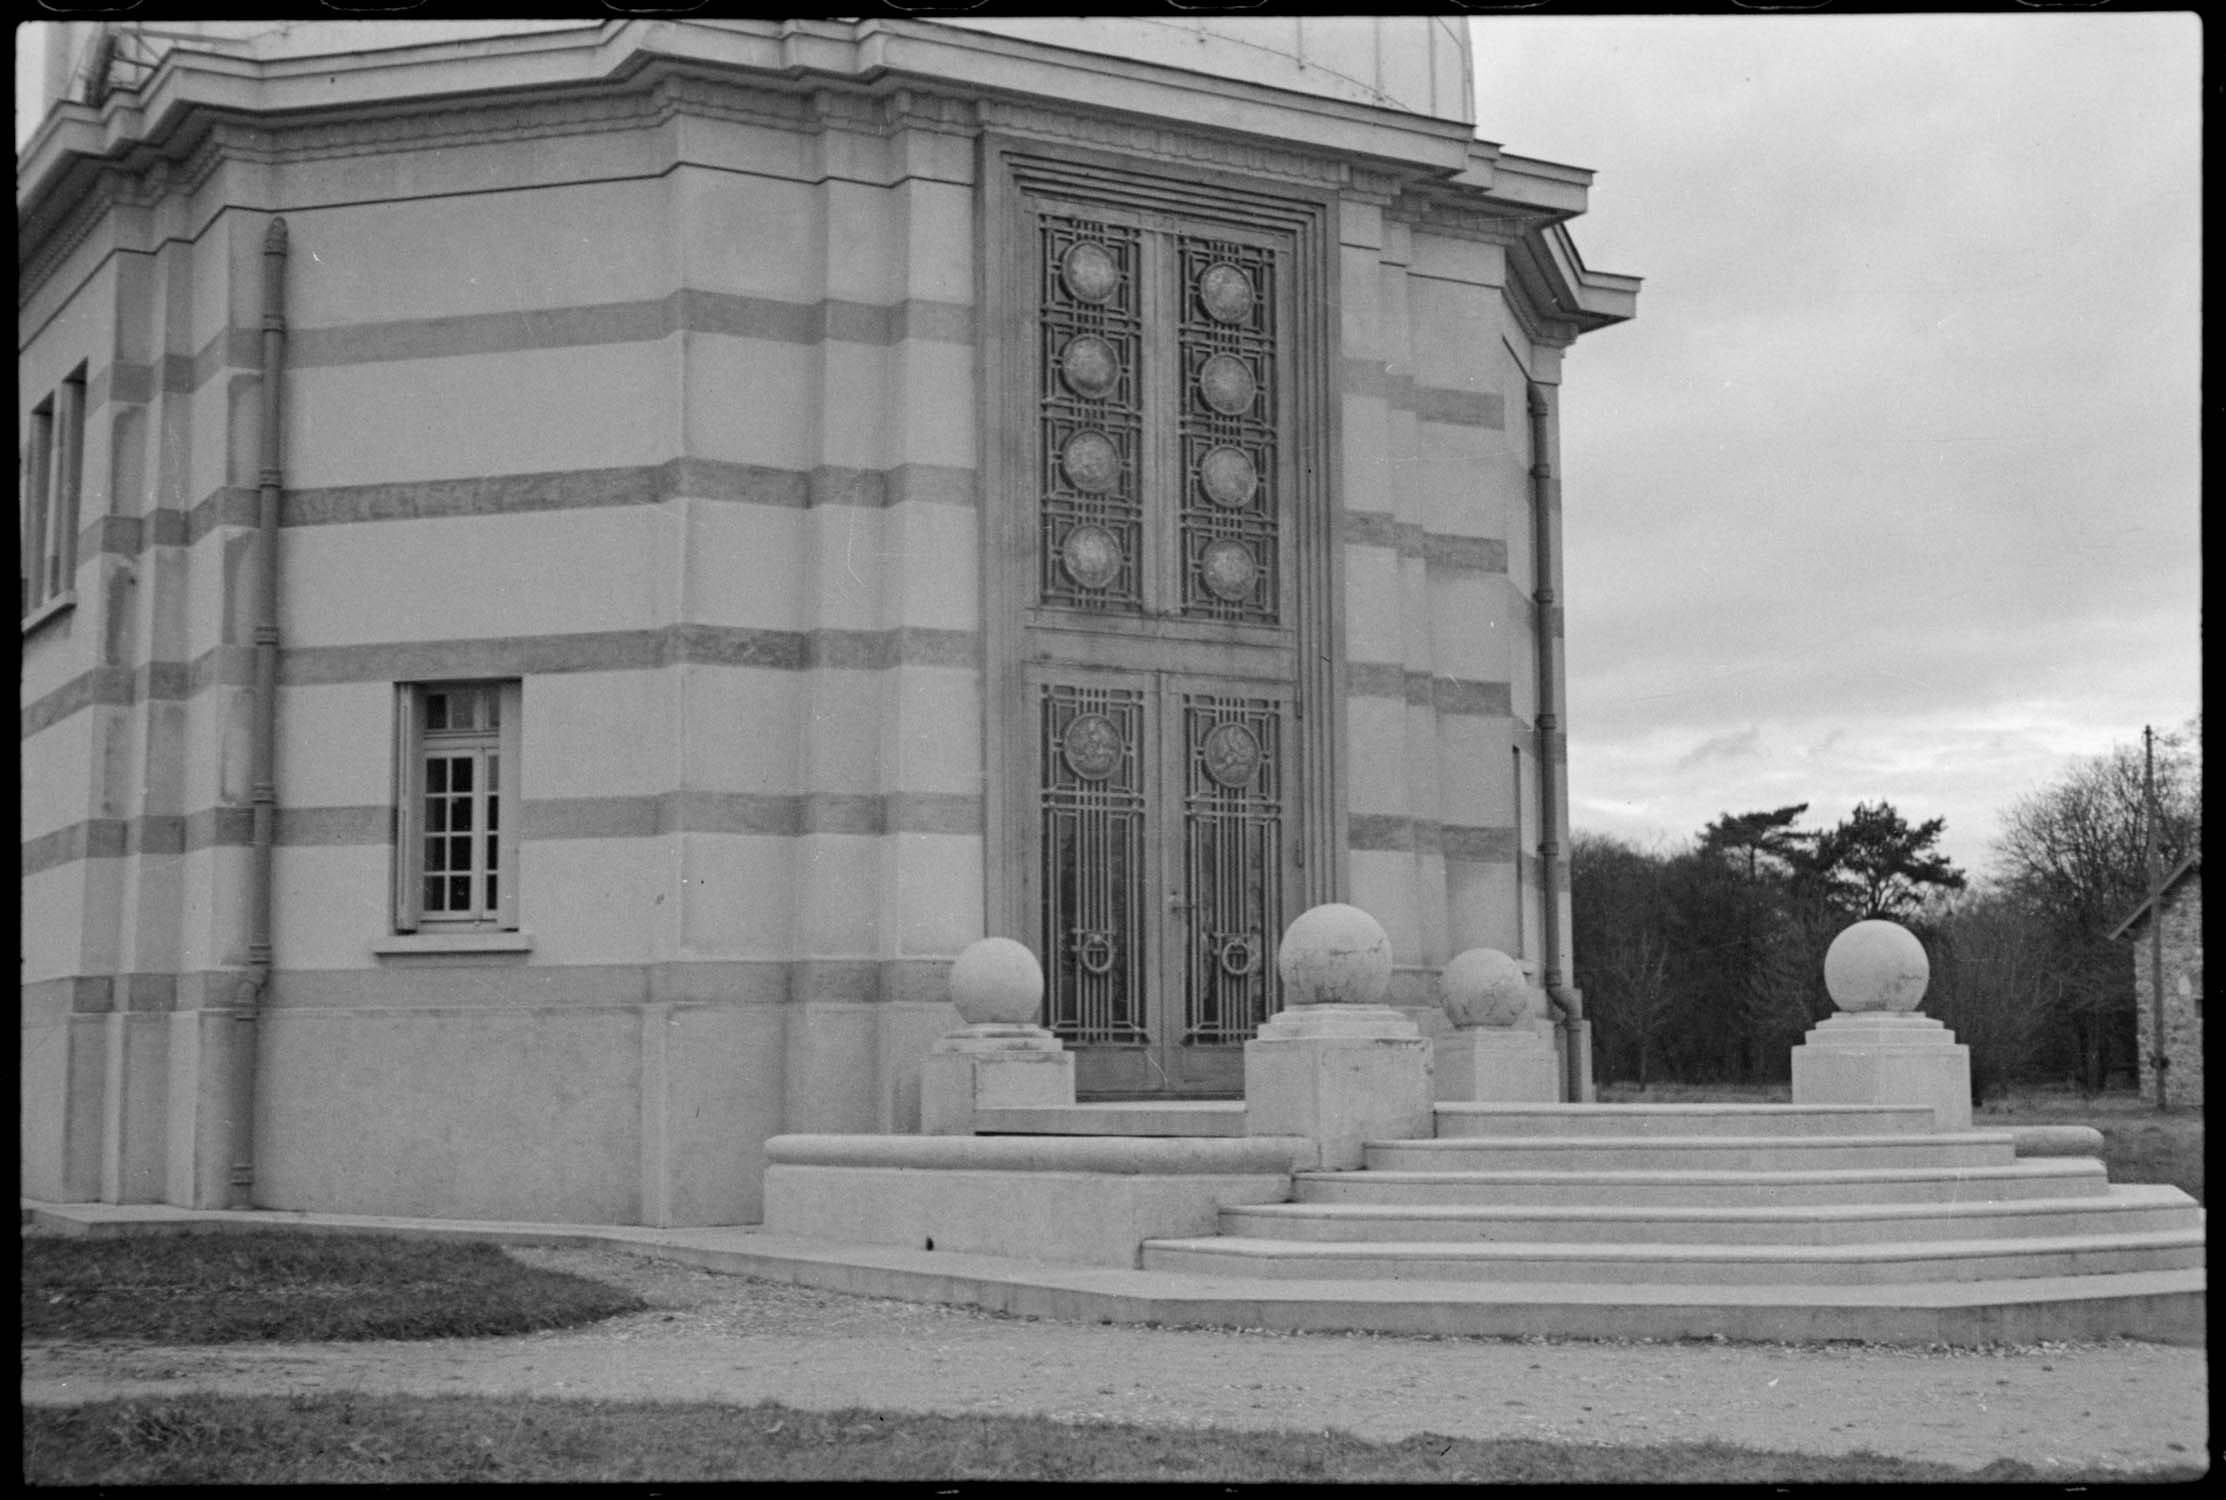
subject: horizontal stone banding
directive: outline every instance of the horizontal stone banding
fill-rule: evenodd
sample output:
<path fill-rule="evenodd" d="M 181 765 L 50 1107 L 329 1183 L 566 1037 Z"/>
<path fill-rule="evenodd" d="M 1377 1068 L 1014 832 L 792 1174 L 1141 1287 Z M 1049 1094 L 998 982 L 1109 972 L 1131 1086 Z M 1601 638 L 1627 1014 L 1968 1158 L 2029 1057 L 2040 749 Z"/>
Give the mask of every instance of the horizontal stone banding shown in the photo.
<path fill-rule="evenodd" d="M 788 670 L 882 670 L 901 667 L 974 669 L 980 662 L 980 638 L 975 632 L 919 627 L 867 630 L 790 631 L 693 624 L 650 629 L 416 642 L 390 642 L 281 649 L 279 682 L 286 687 L 578 672 L 642 670 L 680 665 L 718 665 Z M 190 663 L 156 663 L 142 675 L 121 667 L 93 667 L 20 709 L 19 736 L 26 740 L 90 706 L 126 707 L 146 699 L 185 699 L 215 684 L 243 686 L 252 681 L 252 647 L 216 647 Z"/>
<path fill-rule="evenodd" d="M 1420 421 L 1497 430 L 1505 429 L 1505 399 L 1502 393 L 1419 384 L 1411 374 L 1391 372 L 1384 361 L 1359 358 L 1344 359 L 1341 373 L 1343 394 L 1383 400 L 1392 409 L 1411 413 Z"/>
<path fill-rule="evenodd" d="M 638 796 L 523 799 L 519 835 L 526 841 L 703 834 L 778 836 L 926 834 L 977 835 L 982 831 L 983 799 L 973 794 L 928 792 L 761 794 L 692 791 Z M 178 815 L 86 820 L 21 842 L 22 877 L 86 859 L 186 853 L 214 847 L 247 847 L 252 841 L 252 808 L 225 807 Z M 275 821 L 275 843 L 282 847 L 376 847 L 392 841 L 393 808 L 383 804 L 353 806 L 280 806 Z"/>
<path fill-rule="evenodd" d="M 490 964 L 483 955 L 430 953 L 382 956 L 372 967 L 337 969 L 278 968 L 262 1003 L 272 1013 L 331 1011 L 453 1012 L 484 1008 L 621 1009 L 658 1005 L 686 1008 L 804 1004 L 946 1003 L 950 957 L 866 959 L 702 959 L 644 964 L 536 963 L 519 953 Z M 19 986 L 26 1024 L 51 1024 L 70 1015 L 98 1015 L 121 1011 L 149 1014 L 227 1005 L 246 971 L 217 968 L 176 973 L 146 972 L 49 978 Z M 366 944 L 382 934 L 366 926 Z M 438 973 L 438 985 L 428 988 L 427 975 Z"/>
<path fill-rule="evenodd" d="M 1508 572 L 1508 549 L 1504 539 L 1436 533 L 1381 511 L 1347 510 L 1342 516 L 1341 539 L 1347 544 L 1395 549 L 1402 557 L 1420 558 L 1433 566 L 1454 570 L 1503 575 Z"/>
<path fill-rule="evenodd" d="M 924 298 L 880 305 L 839 298 L 807 303 L 686 287 L 660 298 L 288 329 L 286 355 L 288 368 L 303 369 L 654 341 L 680 333 L 719 335 L 801 345 L 841 342 L 887 347 L 910 340 L 966 345 L 976 341 L 972 305 Z M 262 367 L 261 329 L 229 328 L 214 335 L 192 354 L 168 353 L 153 362 L 116 361 L 91 378 L 88 392 L 119 403 L 141 404 L 157 394 L 189 395 L 226 370 L 258 374 Z"/>
<path fill-rule="evenodd" d="M 1516 835 L 1513 828 L 1444 824 L 1434 820 L 1409 818 L 1405 815 L 1355 812 L 1348 815 L 1348 846 L 1355 851 L 1386 853 L 1438 853 L 1447 858 L 1479 863 L 1512 863 L 1517 856 Z"/>
<path fill-rule="evenodd" d="M 1442 676 L 1407 669 L 1394 663 L 1353 662 L 1347 666 L 1346 691 L 1352 697 L 1401 700 L 1412 705 L 1431 707 L 1441 713 L 1491 717 L 1511 717 L 1512 691 L 1509 683 Z"/>
<path fill-rule="evenodd" d="M 407 520 L 455 519 L 661 503 L 680 498 L 802 509 L 838 507 L 881 509 L 912 502 L 974 508 L 978 503 L 978 479 L 974 469 L 911 463 L 880 471 L 832 465 L 800 470 L 686 456 L 655 465 L 505 474 L 288 490 L 282 497 L 280 522 L 284 528 Z M 221 527 L 252 528 L 257 524 L 258 493 L 247 486 L 218 487 L 189 508 L 165 507 L 140 516 L 99 516 L 81 532 L 81 555 L 135 556 L 153 546 L 191 546 Z"/>

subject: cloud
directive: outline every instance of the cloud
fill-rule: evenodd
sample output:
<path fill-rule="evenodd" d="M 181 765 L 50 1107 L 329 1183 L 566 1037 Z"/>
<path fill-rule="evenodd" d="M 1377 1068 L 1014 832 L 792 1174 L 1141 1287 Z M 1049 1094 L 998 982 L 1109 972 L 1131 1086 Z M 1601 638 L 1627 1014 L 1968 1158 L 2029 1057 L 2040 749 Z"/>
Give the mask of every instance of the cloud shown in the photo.
<path fill-rule="evenodd" d="M 1637 321 L 1585 337 L 1568 355 L 1561 407 L 1571 797 L 1577 825 L 1683 840 L 1721 812 L 1806 799 L 1821 822 L 1884 796 L 1912 818 L 1947 816 L 1950 857 L 1981 864 L 2002 809 L 2082 756 L 2194 713 L 2201 687 L 2201 23 L 2185 13 L 2062 16 L 1508 17 L 1476 22 L 1480 133 L 1513 151 L 1596 169 L 1589 213 L 1572 227 L 1589 265 L 1644 276 Z"/>
<path fill-rule="evenodd" d="M 1760 731 L 1758 726 L 1750 726 L 1745 729 L 1705 740 L 1684 755 L 1676 764 L 1676 769 L 1684 771 L 1712 761 L 1729 761 L 1761 757 Z"/>

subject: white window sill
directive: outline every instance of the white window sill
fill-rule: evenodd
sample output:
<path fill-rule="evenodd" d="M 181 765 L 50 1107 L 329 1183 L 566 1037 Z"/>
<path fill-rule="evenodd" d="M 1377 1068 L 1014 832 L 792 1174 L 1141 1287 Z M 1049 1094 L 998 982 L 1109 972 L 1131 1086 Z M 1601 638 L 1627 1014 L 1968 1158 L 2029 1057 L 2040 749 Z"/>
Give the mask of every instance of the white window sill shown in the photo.
<path fill-rule="evenodd" d="M 65 591 L 46 601 L 21 618 L 21 634 L 26 637 L 34 633 L 46 622 L 74 608 L 78 599 L 74 591 Z"/>
<path fill-rule="evenodd" d="M 380 957 L 453 955 L 531 952 L 534 946 L 534 937 L 529 931 L 465 930 L 450 932 L 425 932 L 388 935 L 373 942 L 371 951 Z"/>

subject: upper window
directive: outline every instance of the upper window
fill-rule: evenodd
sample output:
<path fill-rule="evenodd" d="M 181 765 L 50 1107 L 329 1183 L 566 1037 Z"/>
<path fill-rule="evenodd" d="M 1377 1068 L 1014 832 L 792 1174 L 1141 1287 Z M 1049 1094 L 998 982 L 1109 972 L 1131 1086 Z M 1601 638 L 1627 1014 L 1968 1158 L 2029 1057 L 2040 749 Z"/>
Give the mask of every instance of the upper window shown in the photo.
<path fill-rule="evenodd" d="M 399 689 L 395 924 L 398 931 L 517 928 L 517 839 L 514 795 L 518 763 L 520 686 L 519 682 L 413 683 Z"/>
<path fill-rule="evenodd" d="M 20 611 L 25 617 L 72 590 L 75 575 L 83 451 L 85 370 L 83 365 L 32 411 L 23 459 Z"/>
<path fill-rule="evenodd" d="M 1037 213 L 1041 305 L 1038 596 L 1045 606 L 1107 618 L 1155 616 L 1273 626 L 1284 618 L 1281 433 L 1287 415 L 1281 354 L 1281 283 L 1288 254 L 1273 235 L 1074 214 L 1049 206 Z"/>

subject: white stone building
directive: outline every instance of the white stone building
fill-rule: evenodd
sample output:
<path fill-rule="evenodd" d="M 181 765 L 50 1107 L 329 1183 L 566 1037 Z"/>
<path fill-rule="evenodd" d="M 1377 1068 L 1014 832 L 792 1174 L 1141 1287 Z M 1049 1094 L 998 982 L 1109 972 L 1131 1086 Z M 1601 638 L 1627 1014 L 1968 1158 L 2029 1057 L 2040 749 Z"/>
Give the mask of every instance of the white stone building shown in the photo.
<path fill-rule="evenodd" d="M 1588 270 L 1569 237 L 1589 176 L 1476 138 L 1465 20 L 1233 18 L 89 24 L 39 32 L 42 111 L 18 156 L 22 507 L 22 1192 L 35 1198 L 616 1223 L 752 1222 L 770 1135 L 917 1128 L 919 1059 L 954 1019 L 942 986 L 952 955 L 986 933 L 1029 944 L 1087 1094 L 1218 1094 L 1237 1088 L 1242 1041 L 1278 1004 L 1271 956 L 1282 925 L 1318 901 L 1357 903 L 1391 934 L 1395 1001 L 1434 1026 L 1433 976 L 1454 952 L 1484 944 L 1521 957 L 1570 1009 L 1560 793 L 1557 420 L 1563 350 L 1633 311 L 1637 280 Z"/>

